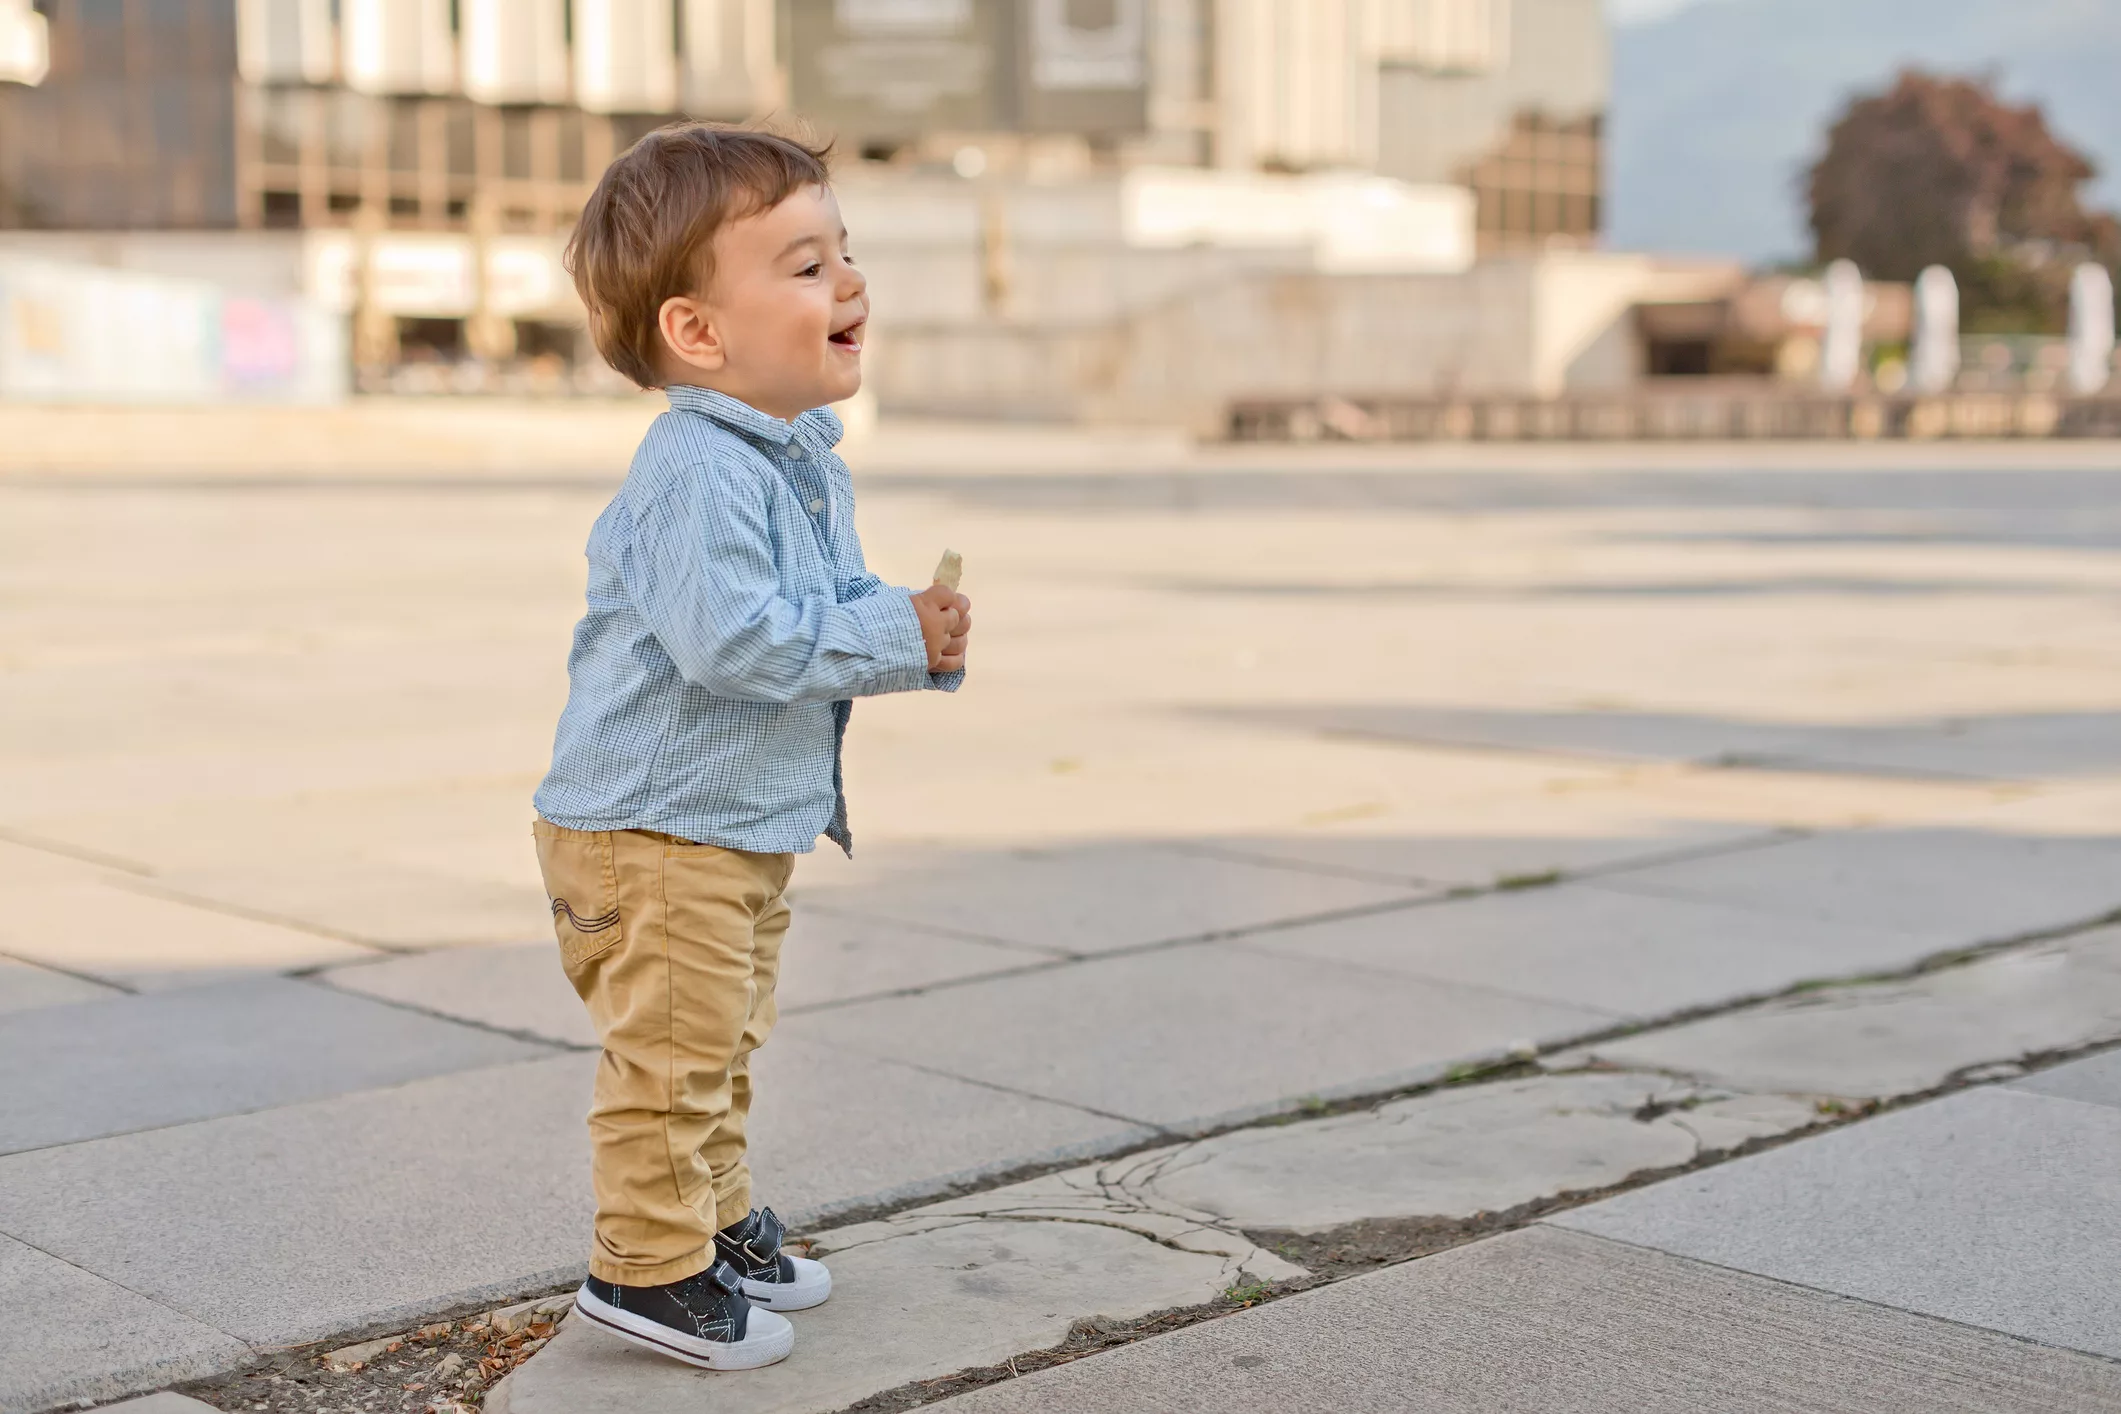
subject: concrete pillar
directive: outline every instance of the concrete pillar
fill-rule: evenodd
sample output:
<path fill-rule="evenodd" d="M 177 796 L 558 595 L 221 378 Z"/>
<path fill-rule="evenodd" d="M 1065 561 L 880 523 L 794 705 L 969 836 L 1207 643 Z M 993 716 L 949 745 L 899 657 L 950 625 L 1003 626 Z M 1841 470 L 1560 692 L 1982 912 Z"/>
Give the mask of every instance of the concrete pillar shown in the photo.
<path fill-rule="evenodd" d="M 341 0 L 342 67 L 345 84 L 360 92 L 385 95 L 453 92 L 456 85 L 456 61 L 449 0 Z"/>
<path fill-rule="evenodd" d="M 2070 389 L 2081 396 L 2103 392 L 2110 378 L 2115 347 L 2114 289 L 2109 273 L 2099 265 L 2087 262 L 2078 267 L 2072 277 L 2068 340 Z"/>
<path fill-rule="evenodd" d="M 1910 387 L 1920 394 L 1933 395 L 1949 392 L 1955 381 L 1960 367 L 1959 335 L 1960 321 L 1959 294 L 1953 274 L 1943 266 L 1932 266 L 1922 271 L 1914 286 L 1914 335 L 1910 361 Z"/>
<path fill-rule="evenodd" d="M 1821 362 L 1821 386 L 1827 391 L 1837 393 L 1851 391 L 1861 371 L 1865 301 L 1864 281 L 1855 263 L 1846 259 L 1834 261 L 1825 274 L 1827 314 Z"/>
<path fill-rule="evenodd" d="M 565 103 L 570 93 L 566 0 L 460 0 L 461 40 L 464 90 L 474 100 L 487 104 Z"/>
<path fill-rule="evenodd" d="M 330 0 L 238 0 L 238 71 L 244 79 L 253 84 L 280 83 L 326 84 L 334 80 L 336 67 L 335 34 Z"/>
<path fill-rule="evenodd" d="M 772 110 L 784 101 L 780 80 L 776 10 L 772 0 L 681 0 L 682 27 L 680 63 L 682 108 L 691 116 L 724 119 L 742 119 Z"/>
<path fill-rule="evenodd" d="M 573 0 L 576 102 L 586 110 L 599 113 L 670 113 L 678 107 L 678 70 L 673 7 L 669 0 Z"/>

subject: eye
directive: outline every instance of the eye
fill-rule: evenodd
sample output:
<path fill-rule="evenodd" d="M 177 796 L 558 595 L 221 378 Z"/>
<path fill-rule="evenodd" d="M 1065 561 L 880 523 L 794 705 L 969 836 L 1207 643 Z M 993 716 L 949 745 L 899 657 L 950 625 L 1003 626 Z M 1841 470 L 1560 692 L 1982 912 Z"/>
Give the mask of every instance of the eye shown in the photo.
<path fill-rule="evenodd" d="M 821 262 L 813 261 L 808 264 L 799 272 L 800 276 L 806 278 L 813 277 L 821 273 L 822 267 Z"/>

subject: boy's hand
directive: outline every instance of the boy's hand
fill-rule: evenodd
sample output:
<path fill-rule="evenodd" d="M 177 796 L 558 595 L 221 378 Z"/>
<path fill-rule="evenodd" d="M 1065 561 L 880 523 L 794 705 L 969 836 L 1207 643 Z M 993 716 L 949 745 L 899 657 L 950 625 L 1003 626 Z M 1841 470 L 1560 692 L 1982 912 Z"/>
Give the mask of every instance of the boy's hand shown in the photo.
<path fill-rule="evenodd" d="M 971 624 L 969 599 L 939 583 L 911 597 L 928 654 L 928 669 L 932 674 L 962 671 Z"/>

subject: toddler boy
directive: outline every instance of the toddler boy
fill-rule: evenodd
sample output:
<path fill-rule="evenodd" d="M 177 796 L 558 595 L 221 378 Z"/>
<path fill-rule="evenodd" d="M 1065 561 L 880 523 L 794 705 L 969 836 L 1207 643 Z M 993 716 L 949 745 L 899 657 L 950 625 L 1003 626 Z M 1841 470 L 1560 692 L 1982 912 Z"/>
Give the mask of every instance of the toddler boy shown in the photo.
<path fill-rule="evenodd" d="M 577 1297 L 577 1315 L 628 1340 L 709 1369 L 755 1368 L 787 1356 L 794 1332 L 782 1315 L 826 1300 L 831 1276 L 821 1264 L 781 1253 L 782 1226 L 769 1207 L 753 1209 L 744 1133 L 752 1098 L 748 1059 L 770 1032 L 792 861 L 824 835 L 851 850 L 839 757 L 853 696 L 958 686 L 970 627 L 969 601 L 939 583 L 920 593 L 888 587 L 865 569 L 833 404 L 858 391 L 866 280 L 854 267 L 821 150 L 766 132 L 688 123 L 652 133 L 611 164 L 582 213 L 567 256 L 599 353 L 640 386 L 665 388 L 671 408 L 650 426 L 619 492 L 589 534 L 587 612 L 575 631 L 552 768 L 536 793 L 535 839 L 564 967 L 603 1040 L 589 1123 L 597 1213 L 589 1277 Z"/>

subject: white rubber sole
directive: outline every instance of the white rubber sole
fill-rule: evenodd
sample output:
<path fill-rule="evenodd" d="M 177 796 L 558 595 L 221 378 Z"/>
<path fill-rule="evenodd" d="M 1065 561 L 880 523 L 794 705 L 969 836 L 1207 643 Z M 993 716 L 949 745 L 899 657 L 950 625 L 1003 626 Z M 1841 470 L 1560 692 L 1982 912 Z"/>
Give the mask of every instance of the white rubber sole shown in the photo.
<path fill-rule="evenodd" d="M 795 1280 L 791 1282 L 764 1282 L 747 1279 L 743 1281 L 744 1294 L 756 1305 L 778 1312 L 805 1310 L 823 1304 L 831 1295 L 832 1279 L 829 1271 L 820 1261 L 790 1256 L 795 1272 Z"/>
<path fill-rule="evenodd" d="M 791 1324 L 771 1310 L 754 1307 L 747 1318 L 745 1339 L 735 1342 L 715 1342 L 690 1336 L 633 1313 L 609 1306 L 584 1286 L 577 1295 L 574 1311 L 580 1318 L 624 1340 L 697 1367 L 720 1371 L 754 1369 L 786 1359 L 792 1349 L 794 1332 Z"/>

